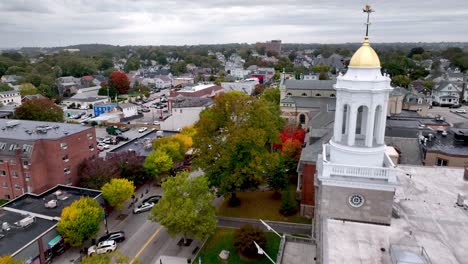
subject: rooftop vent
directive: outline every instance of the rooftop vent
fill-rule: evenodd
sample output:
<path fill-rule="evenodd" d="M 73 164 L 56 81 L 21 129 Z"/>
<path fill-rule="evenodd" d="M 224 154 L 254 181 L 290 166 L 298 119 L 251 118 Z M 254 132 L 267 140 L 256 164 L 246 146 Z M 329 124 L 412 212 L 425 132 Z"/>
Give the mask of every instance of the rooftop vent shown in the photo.
<path fill-rule="evenodd" d="M 67 131 L 63 131 L 64 134 L 67 135 L 70 133 Z"/>
<path fill-rule="evenodd" d="M 457 197 L 457 202 L 456 204 L 461 207 L 465 206 L 464 205 L 465 197 L 466 199 L 465 195 L 464 195 L 460 193 L 459 193 Z"/>
<path fill-rule="evenodd" d="M 6 123 L 6 127 L 8 128 L 11 128 L 16 126 L 20 124 L 21 123 L 17 120 L 11 120 L 13 121 L 9 121 Z"/>

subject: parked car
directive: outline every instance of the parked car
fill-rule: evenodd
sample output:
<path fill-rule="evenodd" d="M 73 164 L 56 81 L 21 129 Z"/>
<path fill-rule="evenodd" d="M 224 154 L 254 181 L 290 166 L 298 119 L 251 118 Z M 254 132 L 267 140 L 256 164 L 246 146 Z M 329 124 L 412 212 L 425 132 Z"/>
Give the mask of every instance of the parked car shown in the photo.
<path fill-rule="evenodd" d="M 152 111 L 148 108 L 142 108 L 141 111 L 144 112 L 149 112 Z"/>
<path fill-rule="evenodd" d="M 107 137 L 108 138 L 105 138 L 102 142 L 106 144 L 110 144 L 111 142 L 111 138 Z"/>
<path fill-rule="evenodd" d="M 125 132 L 130 130 L 130 128 L 126 127 L 121 127 L 118 129 L 122 132 Z"/>
<path fill-rule="evenodd" d="M 161 123 L 159 121 L 155 121 L 154 120 L 153 125 L 159 125 Z"/>
<path fill-rule="evenodd" d="M 106 240 L 108 241 L 103 241 L 99 243 L 96 245 L 91 246 L 88 250 L 88 255 L 90 256 L 96 254 L 101 254 L 113 252 L 117 247 L 116 241 L 112 240 Z"/>
<path fill-rule="evenodd" d="M 153 208 L 155 204 L 151 202 L 147 202 L 149 203 L 143 203 L 137 207 L 133 209 L 133 213 L 136 214 L 147 211 L 151 210 L 152 206 Z"/>
<path fill-rule="evenodd" d="M 96 147 L 98 151 L 103 151 L 105 149 L 104 146 L 100 145 L 96 145 L 98 146 Z"/>
<path fill-rule="evenodd" d="M 100 143 L 97 145 L 99 150 L 99 147 L 103 147 L 104 149 L 108 149 L 111 147 L 107 144 L 103 143 Z"/>
<path fill-rule="evenodd" d="M 117 232 L 112 232 L 103 236 L 100 238 L 99 238 L 98 242 L 101 242 L 109 240 L 113 240 L 117 242 L 117 243 L 121 242 L 125 240 L 125 235 L 124 231 L 115 231 Z"/>
<path fill-rule="evenodd" d="M 138 130 L 139 133 L 143 133 L 143 132 L 147 131 L 148 128 L 147 127 L 143 127 Z"/>
<path fill-rule="evenodd" d="M 468 112 L 464 109 L 456 109 L 458 110 L 454 110 L 454 112 L 464 114 Z"/>
<path fill-rule="evenodd" d="M 155 196 L 151 196 L 143 200 L 142 201 L 143 205 L 145 203 L 152 203 L 157 204 L 158 202 L 162 197 L 161 195 L 153 195 Z"/>
<path fill-rule="evenodd" d="M 130 138 L 120 135 L 116 137 L 117 140 L 122 141 L 128 141 L 129 139 Z"/>

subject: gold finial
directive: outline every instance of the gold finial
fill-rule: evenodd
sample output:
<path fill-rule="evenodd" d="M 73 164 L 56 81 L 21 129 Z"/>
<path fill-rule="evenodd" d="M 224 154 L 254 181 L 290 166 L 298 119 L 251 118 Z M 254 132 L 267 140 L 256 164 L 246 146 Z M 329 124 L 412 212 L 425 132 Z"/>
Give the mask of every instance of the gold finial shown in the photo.
<path fill-rule="evenodd" d="M 365 5 L 364 9 L 363 7 L 363 12 L 366 13 L 367 13 L 367 17 L 366 30 L 366 39 L 368 36 L 368 31 L 370 23 L 369 21 L 370 17 L 370 14 L 373 12 L 375 12 L 371 7 L 370 5 Z"/>

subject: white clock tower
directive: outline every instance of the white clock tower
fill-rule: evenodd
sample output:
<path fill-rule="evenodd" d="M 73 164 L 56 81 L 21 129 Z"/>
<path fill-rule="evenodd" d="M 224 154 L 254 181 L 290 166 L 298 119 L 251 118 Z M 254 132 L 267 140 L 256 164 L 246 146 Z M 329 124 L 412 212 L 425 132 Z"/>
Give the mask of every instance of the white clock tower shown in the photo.
<path fill-rule="evenodd" d="M 320 218 L 330 218 L 384 224 L 390 224 L 395 188 L 397 184 L 396 171 L 394 164 L 386 153 L 384 140 L 387 108 L 389 94 L 392 89 L 390 85 L 390 78 L 386 75 L 382 75 L 379 57 L 371 46 L 366 31 L 366 36 L 362 45 L 354 54 L 345 75 L 340 75 L 335 86 L 336 92 L 336 108 L 333 137 L 328 144 L 323 144 L 323 152 L 319 157 L 317 164 L 316 193 L 315 207 L 316 223 L 320 224 Z M 367 5 L 363 12 L 369 13 L 373 11 Z"/>

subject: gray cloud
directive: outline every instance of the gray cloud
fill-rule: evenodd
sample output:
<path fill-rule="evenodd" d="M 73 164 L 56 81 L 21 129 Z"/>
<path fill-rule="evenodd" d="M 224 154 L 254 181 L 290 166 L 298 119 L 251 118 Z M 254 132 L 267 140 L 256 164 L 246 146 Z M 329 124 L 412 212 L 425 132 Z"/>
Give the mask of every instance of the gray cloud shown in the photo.
<path fill-rule="evenodd" d="M 364 4 L 368 2 L 377 10 L 372 14 L 371 41 L 378 42 L 458 41 L 468 41 L 466 22 L 468 15 L 468 2 L 457 0 L 436 1 L 432 0 L 392 0 L 359 0 L 295 0 L 181 0 L 177 1 L 161 0 L 156 1 L 150 0 L 2 0 L 0 4 L 0 47 L 37 46 L 54 46 L 84 43 L 104 43 L 125 45 L 130 44 L 143 45 L 219 43 L 245 42 L 250 43 L 272 39 L 281 39 L 285 42 L 316 43 L 331 43 L 358 42 L 362 39 L 365 17 L 361 9 Z"/>

